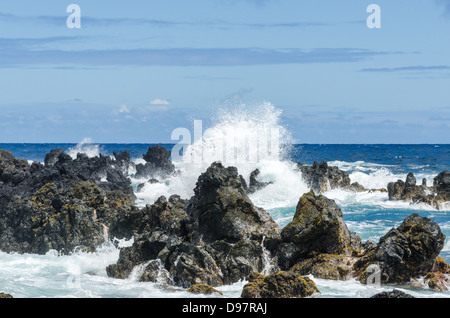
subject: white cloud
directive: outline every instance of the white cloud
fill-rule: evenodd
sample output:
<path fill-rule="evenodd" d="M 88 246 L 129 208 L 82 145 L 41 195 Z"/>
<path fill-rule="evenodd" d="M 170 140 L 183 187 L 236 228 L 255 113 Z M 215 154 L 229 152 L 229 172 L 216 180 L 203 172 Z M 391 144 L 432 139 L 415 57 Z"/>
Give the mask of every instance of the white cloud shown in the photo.
<path fill-rule="evenodd" d="M 120 106 L 119 113 L 130 113 L 130 108 L 126 105 L 124 104 Z"/>
<path fill-rule="evenodd" d="M 165 106 L 169 106 L 170 104 L 171 103 L 167 100 L 163 99 L 155 99 L 151 101 L 150 100 L 150 105 L 156 105 L 160 106 L 164 105 Z"/>

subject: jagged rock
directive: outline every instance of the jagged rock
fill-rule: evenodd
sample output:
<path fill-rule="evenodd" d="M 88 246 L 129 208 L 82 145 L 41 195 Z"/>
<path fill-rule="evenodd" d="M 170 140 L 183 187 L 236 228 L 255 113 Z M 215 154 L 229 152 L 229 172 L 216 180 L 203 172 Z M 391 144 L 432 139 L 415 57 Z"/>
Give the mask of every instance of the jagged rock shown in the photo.
<path fill-rule="evenodd" d="M 263 271 L 267 257 L 279 241 L 279 228 L 267 212 L 254 206 L 249 199 L 241 178 L 234 167 L 225 168 L 219 163 L 213 163 L 198 179 L 195 194 L 187 203 L 178 196 L 172 196 L 168 201 L 162 196 L 153 205 L 146 208 L 148 217 L 145 221 L 146 225 L 142 228 L 143 234 L 135 234 L 133 246 L 121 249 L 118 262 L 107 267 L 107 272 L 110 277 L 125 278 L 139 265 L 154 259 L 159 259 L 171 277 L 174 284 L 187 288 L 195 284 L 206 284 L 212 286 L 231 284 L 243 279 L 252 271 Z"/>
<path fill-rule="evenodd" d="M 361 241 L 357 236 L 349 231 L 344 221 L 342 212 L 335 202 L 321 195 L 317 196 L 312 190 L 300 198 L 293 221 L 284 227 L 281 233 L 281 242 L 278 252 L 279 264 L 282 269 L 288 269 L 300 261 L 306 259 L 311 258 L 318 254 L 337 254 L 350 256 L 354 251 L 358 251 L 361 247 Z"/>
<path fill-rule="evenodd" d="M 436 200 L 443 202 L 446 201 L 450 201 L 450 171 L 443 171 L 434 178 L 433 183 L 433 187 L 436 193 Z"/>
<path fill-rule="evenodd" d="M 270 182 L 262 182 L 257 180 L 257 178 L 260 174 L 260 170 L 259 169 L 255 169 L 255 170 L 251 172 L 249 180 L 249 186 L 248 188 L 250 193 L 253 193 L 259 190 L 260 190 L 270 184 L 272 183 Z"/>
<path fill-rule="evenodd" d="M 130 211 L 135 198 L 130 182 L 115 165 L 116 161 L 109 157 L 101 156 L 90 158 L 83 154 L 78 154 L 74 160 L 61 149 L 54 149 L 45 156 L 45 165 L 35 162 L 29 166 L 28 161 L 15 158 L 9 151 L 0 150 L 0 249 L 7 252 L 34 253 L 42 254 L 53 248 L 64 253 L 69 253 L 78 247 L 90 251 L 103 242 L 110 232 L 110 227 L 115 228 L 115 225 L 106 220 L 125 217 L 117 215 Z M 129 228 L 127 235 L 132 235 L 133 230 Z"/>
<path fill-rule="evenodd" d="M 380 299 L 391 299 L 410 298 L 416 298 L 399 290 L 395 289 L 393 291 L 387 292 L 382 292 L 375 295 L 369 298 Z"/>
<path fill-rule="evenodd" d="M 136 165 L 137 172 L 136 175 L 137 178 L 146 177 L 153 177 L 160 176 L 164 178 L 174 173 L 176 168 L 170 160 L 171 152 L 166 149 L 160 145 L 156 145 L 154 146 L 150 146 L 146 154 L 143 155 L 143 159 L 147 162 L 143 165 L 141 164 Z"/>
<path fill-rule="evenodd" d="M 314 162 L 312 166 L 308 166 L 297 163 L 298 168 L 302 173 L 303 178 L 309 187 L 313 189 L 317 193 L 321 193 L 337 188 L 345 188 L 350 186 L 350 179 L 348 173 L 339 169 L 338 167 L 331 167 L 325 162 L 317 163 L 319 162 Z"/>
<path fill-rule="evenodd" d="M 362 283 L 366 283 L 371 273 L 368 270 L 371 265 L 375 265 L 379 267 L 381 271 L 381 275 L 380 280 L 382 284 L 408 283 L 413 278 L 423 276 L 432 271 L 436 259 L 444 245 L 445 237 L 437 224 L 428 218 L 424 218 L 415 213 L 405 219 L 403 223 L 396 229 L 391 229 L 386 235 L 382 237 L 377 245 L 367 251 L 367 253 L 358 260 L 353 267 L 354 271 Z"/>
<path fill-rule="evenodd" d="M 195 195 L 189 202 L 186 208 L 192 219 L 192 222 L 189 230 L 192 241 L 198 244 L 203 242 L 208 243 L 223 239 L 232 242 L 236 242 L 247 236 L 260 241 L 265 237 L 267 241 L 279 235 L 280 230 L 278 226 L 266 211 L 253 205 L 248 196 L 236 168 L 232 167 L 225 168 L 221 163 L 215 162 L 208 168 L 206 172 L 200 175 L 194 191 Z"/>
<path fill-rule="evenodd" d="M 241 294 L 241 298 L 301 298 L 310 297 L 320 292 L 314 282 L 310 279 L 293 272 L 287 271 L 280 271 L 267 276 L 256 273 L 251 274 L 248 278 L 249 282 L 245 285 Z"/>
<path fill-rule="evenodd" d="M 12 295 L 4 293 L 5 292 L 0 292 L 0 298 L 8 299 L 12 299 L 13 297 Z"/>
<path fill-rule="evenodd" d="M 356 258 L 344 255 L 320 254 L 315 257 L 303 260 L 298 263 L 291 268 L 291 271 L 303 275 L 312 275 L 316 278 L 335 280 L 340 280 L 344 281 L 352 278 L 352 267 L 356 259 Z"/>
<path fill-rule="evenodd" d="M 399 180 L 396 182 L 392 182 L 388 184 L 388 194 L 390 200 L 399 200 L 410 201 L 413 203 L 425 203 L 439 209 L 441 203 L 450 201 L 450 171 L 444 171 L 434 178 L 433 187 L 426 187 L 426 179 L 422 180 L 422 185 L 420 186 L 416 185 L 416 179 L 412 173 L 409 173 L 405 182 Z M 426 194 L 425 190 L 431 191 L 431 193 Z"/>
<path fill-rule="evenodd" d="M 206 284 L 195 284 L 190 287 L 189 287 L 187 291 L 194 294 L 202 294 L 209 295 L 217 293 L 217 294 L 222 295 L 224 294 L 220 291 Z"/>
<path fill-rule="evenodd" d="M 344 186 L 344 189 L 346 189 L 350 190 L 354 192 L 364 192 L 368 190 L 364 188 L 365 187 L 361 185 L 357 182 L 355 182 L 348 186 Z"/>
<path fill-rule="evenodd" d="M 397 182 L 393 182 L 389 183 L 387 187 L 389 199 L 392 200 L 404 200 L 409 201 L 415 199 L 416 201 L 420 197 L 426 197 L 423 187 L 416 185 L 416 179 L 413 173 L 409 173 L 407 176 L 406 181 L 398 180 Z"/>

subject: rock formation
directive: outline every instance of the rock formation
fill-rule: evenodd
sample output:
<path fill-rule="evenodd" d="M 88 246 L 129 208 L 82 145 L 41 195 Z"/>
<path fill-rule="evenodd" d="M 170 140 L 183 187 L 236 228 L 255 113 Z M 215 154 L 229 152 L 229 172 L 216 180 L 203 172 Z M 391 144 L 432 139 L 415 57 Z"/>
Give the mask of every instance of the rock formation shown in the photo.
<path fill-rule="evenodd" d="M 233 283 L 243 279 L 252 272 L 261 272 L 266 265 L 267 254 L 270 254 L 279 239 L 280 228 L 265 211 L 254 206 L 248 198 L 246 189 L 242 182 L 242 178 L 234 167 L 225 168 L 221 163 L 214 163 L 199 177 L 193 196 L 188 202 L 172 197 L 167 202 L 165 198 L 160 198 L 149 210 L 148 225 L 142 234 L 135 234 L 133 246 L 122 249 L 117 264 L 108 265 L 107 272 L 110 277 L 126 278 L 137 265 L 156 259 L 160 260 L 164 270 L 171 275 L 174 284 L 187 288 L 195 284 L 206 284 L 214 287 Z"/>
<path fill-rule="evenodd" d="M 444 202 L 450 201 L 450 171 L 444 171 L 434 178 L 433 187 L 426 187 L 426 180 L 422 180 L 422 185 L 416 185 L 416 179 L 413 173 L 408 174 L 405 182 L 401 180 L 389 183 L 387 187 L 390 200 L 401 200 L 413 203 L 425 203 L 439 209 L 441 204 Z"/>
<path fill-rule="evenodd" d="M 316 294 L 320 293 L 315 284 L 310 278 L 302 276 L 296 273 L 288 271 L 280 271 L 267 276 L 256 273 L 252 273 L 248 278 L 249 282 L 245 285 L 241 294 L 241 298 L 303 298 L 312 296 Z"/>
<path fill-rule="evenodd" d="M 444 245 L 445 237 L 437 224 L 428 218 L 424 218 L 415 213 L 404 220 L 404 221 L 398 228 L 392 229 L 384 236 L 380 239 L 379 243 L 366 252 L 354 265 L 354 269 L 357 276 L 362 283 L 366 283 L 372 273 L 369 270 L 370 266 L 376 265 L 381 270 L 380 277 L 381 284 L 399 284 L 408 283 L 414 278 L 424 276 L 433 271 L 438 256 Z"/>
<path fill-rule="evenodd" d="M 317 163 L 319 162 L 314 162 L 312 166 L 302 165 L 301 163 L 297 163 L 298 168 L 302 173 L 305 182 L 307 183 L 308 187 L 312 188 L 316 193 L 322 193 L 332 189 L 350 187 L 350 179 L 348 173 L 339 169 L 338 167 L 331 167 L 325 162 Z"/>

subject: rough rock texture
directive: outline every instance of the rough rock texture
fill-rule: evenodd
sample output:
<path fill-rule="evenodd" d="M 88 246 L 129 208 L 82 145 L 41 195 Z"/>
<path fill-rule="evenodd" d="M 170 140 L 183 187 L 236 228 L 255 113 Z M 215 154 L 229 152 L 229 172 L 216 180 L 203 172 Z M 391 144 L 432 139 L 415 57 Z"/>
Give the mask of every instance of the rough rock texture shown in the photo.
<path fill-rule="evenodd" d="M 377 299 L 391 299 L 410 298 L 416 298 L 399 290 L 395 289 L 393 291 L 387 292 L 383 292 L 375 295 L 370 298 Z"/>
<path fill-rule="evenodd" d="M 217 294 L 222 295 L 224 294 L 220 291 L 219 291 L 211 286 L 204 284 L 195 284 L 190 287 L 189 287 L 187 291 L 194 294 L 202 294 L 209 295 L 217 293 Z"/>
<path fill-rule="evenodd" d="M 315 278 L 345 281 L 353 277 L 352 267 L 355 261 L 355 258 L 350 256 L 330 254 L 320 254 L 315 257 L 303 260 L 296 264 L 290 270 L 301 275 L 313 275 Z"/>
<path fill-rule="evenodd" d="M 248 188 L 250 193 L 253 193 L 259 190 L 260 190 L 270 184 L 272 184 L 270 182 L 266 182 L 258 181 L 257 179 L 260 174 L 260 170 L 258 169 L 255 170 L 251 172 L 249 179 L 249 186 Z"/>
<path fill-rule="evenodd" d="M 422 180 L 422 185 L 416 185 L 416 179 L 413 173 L 409 173 L 405 182 L 401 180 L 389 183 L 387 187 L 390 200 L 398 200 L 409 201 L 413 203 L 425 203 L 439 209 L 442 203 L 450 201 L 450 171 L 444 171 L 434 178 L 432 187 L 427 187 L 426 180 Z"/>
<path fill-rule="evenodd" d="M 388 191 L 389 199 L 392 200 L 404 200 L 408 201 L 415 200 L 413 201 L 425 200 L 426 196 L 425 192 L 423 187 L 416 185 L 416 179 L 413 173 L 409 173 L 407 176 L 406 181 L 398 180 L 397 182 L 393 182 L 389 183 L 387 187 Z"/>
<path fill-rule="evenodd" d="M 302 165 L 301 163 L 297 163 L 297 165 L 302 174 L 305 181 L 308 185 L 311 188 L 317 193 L 322 193 L 328 190 L 338 188 L 342 188 L 349 187 L 351 182 L 348 173 L 339 169 L 338 167 L 331 167 L 325 162 L 317 163 L 319 162 L 314 162 L 312 166 Z"/>
<path fill-rule="evenodd" d="M 9 151 L 0 150 L 0 249 L 7 252 L 32 253 L 43 254 L 52 248 L 64 253 L 70 253 L 76 248 L 92 251 L 111 234 L 120 236 L 132 236 L 133 228 L 123 228 L 122 225 L 131 222 L 127 218 L 138 211 L 133 210 L 132 203 L 135 199 L 131 183 L 115 160 L 101 155 L 97 157 L 89 158 L 83 154 L 78 154 L 77 158 L 73 159 L 61 149 L 54 149 L 45 156 L 45 165 L 34 161 L 31 165 L 25 160 L 16 159 Z M 117 224 L 110 221 L 123 220 Z M 126 162 L 126 154 L 121 162 Z"/>
<path fill-rule="evenodd" d="M 146 154 L 143 155 L 143 159 L 147 162 L 144 164 L 137 164 L 135 178 L 151 178 L 160 177 L 164 178 L 171 175 L 175 172 L 175 167 L 170 160 L 171 152 L 166 149 L 160 145 L 156 145 L 154 146 L 150 146 Z"/>
<path fill-rule="evenodd" d="M 390 230 L 386 235 L 382 237 L 377 245 L 372 248 L 354 264 L 354 270 L 362 283 L 366 283 L 370 273 L 368 271 L 369 265 L 378 265 L 381 270 L 381 283 L 385 284 L 408 283 L 413 278 L 423 276 L 432 271 L 436 261 L 436 259 L 444 245 L 445 237 L 436 223 L 429 219 L 421 217 L 417 214 L 413 214 L 405 219 L 404 221 L 398 228 Z"/>
<path fill-rule="evenodd" d="M 281 233 L 281 242 L 278 253 L 279 264 L 282 269 L 288 269 L 302 260 L 312 258 L 319 254 L 337 254 L 351 256 L 354 251 L 358 251 L 361 247 L 361 240 L 354 234 L 349 231 L 343 219 L 342 212 L 335 202 L 321 195 L 316 196 L 312 190 L 302 196 L 299 201 L 293 221 L 284 227 Z"/>
<path fill-rule="evenodd" d="M 278 272 L 267 276 L 255 273 L 249 276 L 249 283 L 245 285 L 241 294 L 241 298 L 301 298 L 310 297 L 315 294 L 320 293 L 313 281 L 307 277 L 302 276 L 296 273 L 288 271 L 280 271 Z"/>
<path fill-rule="evenodd" d="M 215 286 L 233 283 L 243 279 L 252 272 L 261 272 L 265 267 L 268 256 L 279 241 L 280 228 L 265 211 L 254 206 L 248 198 L 246 189 L 241 177 L 233 167 L 225 168 L 221 163 L 214 163 L 199 177 L 193 196 L 189 201 L 185 201 L 174 195 L 168 201 L 162 197 L 155 204 L 148 208 L 148 221 L 141 234 L 135 234 L 133 246 L 122 249 L 117 263 L 107 267 L 107 272 L 110 277 L 127 278 L 135 267 L 151 260 L 158 259 L 169 275 L 173 284 L 187 288 L 196 284 L 204 284 Z M 149 277 L 155 276 L 149 271 Z"/>
<path fill-rule="evenodd" d="M 195 195 L 190 201 L 186 209 L 192 218 L 192 222 L 189 228 L 192 242 L 197 244 L 203 242 L 210 243 L 219 240 L 226 240 L 230 242 L 236 242 L 248 236 L 261 241 L 265 237 L 272 237 L 278 235 L 279 228 L 267 212 L 253 205 L 248 196 L 242 184 L 242 179 L 238 174 L 238 170 L 234 167 L 224 168 L 221 163 L 213 163 L 198 179 L 197 185 L 194 191 Z"/>
<path fill-rule="evenodd" d="M 436 194 L 436 200 L 442 202 L 446 201 L 450 201 L 450 171 L 444 171 L 434 178 L 433 183 L 433 187 Z"/>

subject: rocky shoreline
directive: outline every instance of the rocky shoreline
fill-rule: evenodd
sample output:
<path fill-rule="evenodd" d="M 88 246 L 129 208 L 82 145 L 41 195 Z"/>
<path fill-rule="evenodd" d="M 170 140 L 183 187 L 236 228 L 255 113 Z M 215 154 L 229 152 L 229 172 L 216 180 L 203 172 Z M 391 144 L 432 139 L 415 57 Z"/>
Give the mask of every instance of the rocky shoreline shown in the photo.
<path fill-rule="evenodd" d="M 160 146 L 151 146 L 143 157 L 145 164 L 134 165 L 128 152 L 114 153 L 114 158 L 100 155 L 91 158 L 79 153 L 75 159 L 58 148 L 48 153 L 43 164 L 16 158 L 8 151 L 0 150 L 0 250 L 6 252 L 44 254 L 53 249 L 67 255 L 76 250 L 91 252 L 106 241 L 116 239 L 134 239 L 131 246 L 121 248 L 118 262 L 105 268 L 109 277 L 124 279 L 139 265 L 139 281 L 182 287 L 195 292 L 217 292 L 216 287 L 247 280 L 241 296 L 247 298 L 311 297 L 321 292 L 308 276 L 337 280 L 357 279 L 364 284 L 371 284 L 378 279 L 382 285 L 407 284 L 420 280 L 425 287 L 436 290 L 448 290 L 450 267 L 439 255 L 446 238 L 436 223 L 415 213 L 405 219 L 400 226 L 390 231 L 376 243 L 368 241 L 363 244 L 357 234 L 349 231 L 344 221 L 342 211 L 334 201 L 320 194 L 330 189 L 339 188 L 355 191 L 386 191 L 390 200 L 402 200 L 429 204 L 436 208 L 443 202 L 450 201 L 450 172 L 444 171 L 434 178 L 433 186 L 417 185 L 413 174 L 409 174 L 406 180 L 388 184 L 386 189 L 365 189 L 357 183 L 352 183 L 347 173 L 324 162 L 308 166 L 298 163 L 297 167 L 311 190 L 307 193 L 301 194 L 292 221 L 281 229 L 265 210 L 255 206 L 248 196 L 270 184 L 258 181 L 259 169 L 252 172 L 249 186 L 235 167 L 225 167 L 219 162 L 213 163 L 198 177 L 193 197 L 185 199 L 175 195 L 168 198 L 162 196 L 151 205 L 140 208 L 134 204 L 136 199 L 130 177 L 136 176 L 156 183 L 159 176 L 169 176 L 178 172 L 170 161 L 170 152 Z M 379 269 L 379 276 L 375 275 L 374 268 Z"/>

